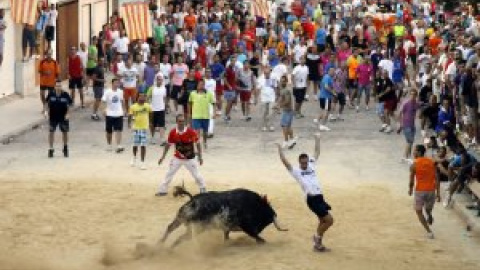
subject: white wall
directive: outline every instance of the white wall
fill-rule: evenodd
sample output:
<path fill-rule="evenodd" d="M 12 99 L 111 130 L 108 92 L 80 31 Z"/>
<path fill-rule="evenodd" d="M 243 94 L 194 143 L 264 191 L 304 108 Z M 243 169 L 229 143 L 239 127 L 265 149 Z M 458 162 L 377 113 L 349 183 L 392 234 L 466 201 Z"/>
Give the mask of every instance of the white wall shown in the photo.
<path fill-rule="evenodd" d="M 88 45 L 90 41 L 91 35 L 98 35 L 98 34 L 102 27 L 102 25 L 106 23 L 108 18 L 113 11 L 113 0 L 79 0 L 79 36 L 80 34 L 79 41 L 84 42 Z M 91 24 L 90 26 L 89 7 L 91 4 Z M 109 11 L 109 14 L 106 12 Z"/>
<path fill-rule="evenodd" d="M 0 66 L 0 80 L 1 84 L 0 91 L 0 99 L 15 92 L 15 57 L 17 53 L 17 48 L 22 48 L 19 46 L 14 46 L 18 39 L 15 35 L 16 30 L 15 24 L 12 22 L 11 17 L 10 8 L 5 11 L 5 18 L 7 25 L 5 32 L 4 57 L 2 66 Z"/>

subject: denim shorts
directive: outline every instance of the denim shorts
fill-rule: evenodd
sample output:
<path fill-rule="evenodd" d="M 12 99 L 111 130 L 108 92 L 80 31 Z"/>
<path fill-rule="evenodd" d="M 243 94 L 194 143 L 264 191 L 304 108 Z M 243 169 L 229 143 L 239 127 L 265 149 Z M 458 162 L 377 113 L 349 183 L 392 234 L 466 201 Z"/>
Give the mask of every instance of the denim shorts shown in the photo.
<path fill-rule="evenodd" d="M 234 101 L 236 98 L 236 92 L 234 91 L 229 90 L 225 90 L 224 93 L 224 97 L 226 101 Z"/>
<path fill-rule="evenodd" d="M 293 120 L 294 115 L 293 111 L 284 111 L 282 112 L 281 121 L 281 127 L 291 127 Z"/>
<path fill-rule="evenodd" d="M 207 131 L 208 133 L 210 119 L 193 119 L 192 122 L 192 128 L 195 130 L 201 130 L 206 133 Z"/>
<path fill-rule="evenodd" d="M 407 142 L 408 143 L 412 145 L 415 139 L 415 134 L 416 132 L 415 127 L 404 127 L 403 130 L 404 135 Z"/>
<path fill-rule="evenodd" d="M 363 93 L 367 96 L 371 95 L 370 94 L 370 89 L 369 85 L 358 85 L 358 92 L 359 98 Z"/>
<path fill-rule="evenodd" d="M 147 130 L 133 130 L 133 145 L 136 146 L 146 146 L 147 144 Z"/>
<path fill-rule="evenodd" d="M 377 115 L 382 116 L 384 115 L 384 102 L 378 102 L 376 106 L 376 111 Z"/>

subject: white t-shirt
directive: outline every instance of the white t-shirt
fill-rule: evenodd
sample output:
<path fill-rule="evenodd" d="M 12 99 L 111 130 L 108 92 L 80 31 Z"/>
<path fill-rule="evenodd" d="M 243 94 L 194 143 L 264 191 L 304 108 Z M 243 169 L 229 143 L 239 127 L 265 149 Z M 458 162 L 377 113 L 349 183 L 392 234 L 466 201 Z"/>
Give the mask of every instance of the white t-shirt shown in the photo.
<path fill-rule="evenodd" d="M 257 80 L 257 83 L 260 90 L 260 102 L 263 103 L 274 103 L 276 98 L 275 92 L 275 88 L 277 85 L 277 81 L 270 74 L 270 78 L 265 78 L 265 75 L 262 74 Z"/>
<path fill-rule="evenodd" d="M 189 40 L 185 42 L 185 52 L 187 56 L 187 60 L 189 56 L 191 61 L 196 59 L 196 52 L 198 48 L 199 47 L 197 42 L 194 40 Z"/>
<path fill-rule="evenodd" d="M 309 71 L 308 67 L 305 65 L 297 65 L 293 70 L 292 72 L 293 78 L 292 77 L 293 84 L 295 88 L 305 88 L 307 87 L 307 83 Z"/>
<path fill-rule="evenodd" d="M 310 159 L 306 170 L 302 170 L 301 168 L 293 168 L 290 172 L 294 178 L 300 185 L 305 196 L 312 195 L 318 195 L 322 194 L 322 190 L 316 174 L 315 167 L 315 159 Z"/>
<path fill-rule="evenodd" d="M 133 63 L 132 67 L 133 66 L 136 70 L 137 69 L 141 82 L 142 80 L 143 82 L 144 72 L 146 65 L 144 62 L 139 62 L 141 63 Z"/>
<path fill-rule="evenodd" d="M 184 52 L 185 50 L 185 43 L 184 39 L 180 34 L 176 34 L 174 38 L 174 45 L 173 52 L 175 53 Z"/>
<path fill-rule="evenodd" d="M 124 115 L 123 106 L 123 92 L 119 89 L 118 88 L 115 92 L 111 89 L 106 89 L 102 97 L 102 101 L 106 104 L 106 115 L 110 117 L 121 117 Z"/>
<path fill-rule="evenodd" d="M 379 62 L 378 67 L 379 67 L 384 70 L 388 71 L 389 75 L 389 78 L 392 79 L 393 75 L 393 61 L 392 61 L 388 59 L 383 59 Z"/>
<path fill-rule="evenodd" d="M 141 49 L 143 57 L 143 61 L 146 62 L 147 62 L 150 55 L 150 47 L 148 43 L 144 42 L 143 44 L 142 42 Z"/>
<path fill-rule="evenodd" d="M 86 69 L 88 60 L 88 52 L 86 51 L 80 51 L 80 49 L 77 53 L 77 54 L 80 58 L 82 63 L 83 68 Z"/>
<path fill-rule="evenodd" d="M 214 95 L 215 97 L 216 84 L 216 80 L 211 78 L 209 79 L 205 79 L 205 88 L 207 92 L 212 92 Z"/>
<path fill-rule="evenodd" d="M 424 45 L 425 31 L 423 28 L 416 28 L 412 31 L 412 35 L 415 37 L 415 40 L 417 44 L 417 48 L 419 48 Z"/>
<path fill-rule="evenodd" d="M 138 70 L 135 67 L 131 66 L 133 67 L 129 68 L 126 67 L 120 71 L 122 78 L 123 87 L 126 88 L 136 88 L 137 84 L 137 77 L 139 74 Z"/>
<path fill-rule="evenodd" d="M 307 46 L 303 46 L 298 44 L 294 46 L 294 62 L 296 63 L 300 63 L 300 59 L 306 54 L 307 50 Z"/>
<path fill-rule="evenodd" d="M 165 109 L 165 98 L 167 94 L 167 91 L 164 85 L 163 85 L 159 87 L 155 85 L 155 86 L 152 87 L 151 92 L 151 103 L 152 111 L 164 111 Z"/>
<path fill-rule="evenodd" d="M 159 69 L 159 74 L 158 72 L 156 76 L 160 76 L 159 75 L 163 76 L 163 79 L 164 85 L 169 85 L 170 83 L 170 76 L 172 69 L 172 67 L 170 63 L 165 63 L 167 64 L 161 63 L 160 62 Z"/>
<path fill-rule="evenodd" d="M 123 54 L 129 53 L 128 52 L 128 46 L 130 42 L 128 37 L 124 36 L 126 37 L 117 38 L 114 42 L 112 46 L 114 48 L 116 48 L 117 52 Z"/>
<path fill-rule="evenodd" d="M 120 34 L 118 30 L 112 30 L 111 33 L 111 37 L 113 42 L 115 42 L 120 36 Z"/>
<path fill-rule="evenodd" d="M 50 10 L 50 11 L 45 13 L 47 17 L 47 21 L 46 24 L 47 26 L 51 26 L 56 27 L 56 25 L 58 14 L 57 10 Z"/>
<path fill-rule="evenodd" d="M 287 66 L 285 64 L 281 63 L 277 65 L 276 65 L 272 70 L 271 74 L 272 78 L 277 79 L 275 80 L 280 81 L 281 77 L 282 77 L 287 74 L 288 70 Z"/>

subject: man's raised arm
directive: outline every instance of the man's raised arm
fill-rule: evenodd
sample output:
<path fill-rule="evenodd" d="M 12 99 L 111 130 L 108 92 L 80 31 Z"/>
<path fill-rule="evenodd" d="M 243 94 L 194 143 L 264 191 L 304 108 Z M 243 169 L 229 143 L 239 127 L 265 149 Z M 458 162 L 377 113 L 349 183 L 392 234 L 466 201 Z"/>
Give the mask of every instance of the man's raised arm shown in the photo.
<path fill-rule="evenodd" d="M 314 154 L 313 156 L 316 162 L 318 160 L 320 153 L 320 134 L 318 133 L 316 134 L 315 135 L 315 143 Z"/>
<path fill-rule="evenodd" d="M 283 150 L 282 146 L 278 143 L 274 144 L 277 146 L 280 158 L 282 162 L 289 172 L 290 171 L 292 170 L 292 166 L 291 165 L 286 158 L 283 152 Z"/>

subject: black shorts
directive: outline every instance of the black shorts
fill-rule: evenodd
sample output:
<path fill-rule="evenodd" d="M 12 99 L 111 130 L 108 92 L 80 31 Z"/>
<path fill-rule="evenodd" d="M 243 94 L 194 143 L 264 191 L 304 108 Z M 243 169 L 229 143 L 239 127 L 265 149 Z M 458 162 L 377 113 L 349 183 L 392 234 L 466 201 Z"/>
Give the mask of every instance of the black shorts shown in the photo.
<path fill-rule="evenodd" d="M 320 97 L 319 102 L 320 108 L 323 110 L 331 111 L 331 99 L 321 98 Z"/>
<path fill-rule="evenodd" d="M 182 86 L 173 85 L 172 90 L 170 94 L 170 98 L 174 100 L 179 101 L 177 100 L 181 97 L 179 97 L 179 93 L 181 92 L 182 88 Z"/>
<path fill-rule="evenodd" d="M 159 127 L 164 128 L 165 126 L 165 111 L 153 111 L 152 114 L 152 126 L 155 127 Z"/>
<path fill-rule="evenodd" d="M 53 26 L 46 26 L 45 31 L 45 39 L 48 41 L 53 41 L 55 37 L 55 27 Z"/>
<path fill-rule="evenodd" d="M 50 119 L 49 124 L 49 131 L 51 132 L 55 132 L 57 128 L 58 126 L 60 130 L 60 131 L 64 133 L 69 132 L 69 120 L 62 120 L 54 119 Z"/>
<path fill-rule="evenodd" d="M 295 100 L 296 103 L 299 104 L 303 103 L 303 102 L 305 99 L 306 92 L 306 88 L 293 88 L 293 93 Z"/>
<path fill-rule="evenodd" d="M 165 86 L 166 90 L 166 95 L 169 99 L 171 96 L 171 86 L 170 84 L 166 84 Z"/>
<path fill-rule="evenodd" d="M 91 75 L 92 77 L 94 73 L 96 68 L 87 68 L 86 71 L 86 75 L 90 77 Z"/>
<path fill-rule="evenodd" d="M 83 78 L 70 78 L 69 81 L 69 89 L 82 89 L 83 87 Z"/>
<path fill-rule="evenodd" d="M 346 104 L 346 97 L 345 93 L 337 93 L 337 97 L 334 100 L 335 103 L 339 103 L 342 107 L 343 106 Z"/>
<path fill-rule="evenodd" d="M 326 45 L 324 44 L 317 44 L 317 49 L 319 53 L 321 53 L 325 51 L 326 47 Z"/>
<path fill-rule="evenodd" d="M 356 88 L 357 86 L 357 81 L 354 79 L 348 79 L 347 84 L 347 85 L 349 89 Z"/>
<path fill-rule="evenodd" d="M 123 118 L 122 116 L 118 117 L 106 116 L 106 132 L 110 134 L 114 132 L 112 131 L 118 132 L 122 132 L 123 130 Z"/>
<path fill-rule="evenodd" d="M 51 92 L 49 91 L 54 91 L 54 87 L 46 86 L 44 86 L 40 85 L 40 90 L 43 91 L 47 91 Z"/>
<path fill-rule="evenodd" d="M 319 194 L 321 195 L 311 195 L 307 196 L 307 204 L 310 210 L 314 213 L 320 218 L 323 218 L 329 214 L 328 210 L 331 210 L 331 206 L 324 200 L 323 195 Z"/>

